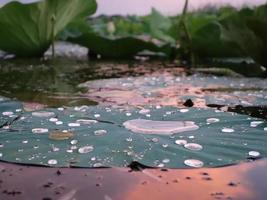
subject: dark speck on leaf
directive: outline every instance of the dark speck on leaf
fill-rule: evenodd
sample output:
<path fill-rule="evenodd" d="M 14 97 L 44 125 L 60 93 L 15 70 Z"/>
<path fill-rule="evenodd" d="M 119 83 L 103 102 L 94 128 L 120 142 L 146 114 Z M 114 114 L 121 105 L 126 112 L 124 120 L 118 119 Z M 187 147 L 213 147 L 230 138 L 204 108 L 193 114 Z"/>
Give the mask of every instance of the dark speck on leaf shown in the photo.
<path fill-rule="evenodd" d="M 193 107 L 194 105 L 193 101 L 191 99 L 187 99 L 183 105 L 187 107 Z"/>

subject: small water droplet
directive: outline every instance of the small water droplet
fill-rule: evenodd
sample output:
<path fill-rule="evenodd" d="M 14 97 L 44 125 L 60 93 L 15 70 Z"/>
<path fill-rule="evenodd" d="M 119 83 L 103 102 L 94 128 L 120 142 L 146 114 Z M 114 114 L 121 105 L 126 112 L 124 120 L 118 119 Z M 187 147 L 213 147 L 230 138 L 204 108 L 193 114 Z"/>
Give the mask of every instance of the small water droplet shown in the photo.
<path fill-rule="evenodd" d="M 141 109 L 139 112 L 139 114 L 146 114 L 150 113 L 150 110 L 148 109 Z"/>
<path fill-rule="evenodd" d="M 59 120 L 56 118 L 50 118 L 49 121 L 52 122 L 57 122 Z"/>
<path fill-rule="evenodd" d="M 126 113 L 126 116 L 131 116 L 133 114 L 130 113 Z"/>
<path fill-rule="evenodd" d="M 189 111 L 189 109 L 181 109 L 180 111 L 181 113 L 185 113 Z"/>
<path fill-rule="evenodd" d="M 78 152 L 82 154 L 88 153 L 93 151 L 94 149 L 94 147 L 90 145 L 91 146 L 85 146 L 78 149 Z"/>
<path fill-rule="evenodd" d="M 97 123 L 99 121 L 95 120 L 83 119 L 79 119 L 75 122 L 82 124 L 89 125 Z"/>
<path fill-rule="evenodd" d="M 174 142 L 178 145 L 183 145 L 187 144 L 187 141 L 185 140 L 177 140 Z"/>
<path fill-rule="evenodd" d="M 96 118 L 98 118 L 102 115 L 98 114 L 94 114 L 95 119 Z"/>
<path fill-rule="evenodd" d="M 162 146 L 163 148 L 167 148 L 168 146 L 168 144 L 163 144 Z"/>
<path fill-rule="evenodd" d="M 250 151 L 248 154 L 249 156 L 254 157 L 259 157 L 260 156 L 260 152 L 256 151 Z"/>
<path fill-rule="evenodd" d="M 64 123 L 61 121 L 56 121 L 55 124 L 58 125 L 62 125 Z"/>
<path fill-rule="evenodd" d="M 152 138 L 151 141 L 155 143 L 159 142 L 159 139 L 157 138 Z"/>
<path fill-rule="evenodd" d="M 27 144 L 28 142 L 29 141 L 25 140 L 21 142 L 24 144 Z"/>
<path fill-rule="evenodd" d="M 32 133 L 36 133 L 39 134 L 43 133 L 47 133 L 49 130 L 45 128 L 34 128 L 33 130 L 32 128 Z"/>
<path fill-rule="evenodd" d="M 0 157 L 3 157 L 3 153 L 0 153 Z"/>
<path fill-rule="evenodd" d="M 58 163 L 57 160 L 53 159 L 49 159 L 51 160 L 48 160 L 48 164 L 51 165 L 56 165 Z"/>
<path fill-rule="evenodd" d="M 261 124 L 265 122 L 262 121 L 254 121 L 250 122 L 250 124 L 251 127 L 256 127 Z"/>
<path fill-rule="evenodd" d="M 220 121 L 218 118 L 209 118 L 205 121 L 207 121 L 207 123 L 216 123 Z"/>
<path fill-rule="evenodd" d="M 157 165 L 157 167 L 162 168 L 165 166 L 163 163 L 161 163 Z"/>
<path fill-rule="evenodd" d="M 228 128 L 223 128 L 221 131 L 225 133 L 230 133 L 234 132 L 234 129 Z"/>
<path fill-rule="evenodd" d="M 202 161 L 194 159 L 187 159 L 189 160 L 185 160 L 184 163 L 186 165 L 190 167 L 199 168 L 203 167 L 204 163 Z"/>
<path fill-rule="evenodd" d="M 62 111 L 64 111 L 64 108 L 63 107 L 59 107 L 58 109 L 57 107 L 57 110 Z"/>
<path fill-rule="evenodd" d="M 203 149 L 203 148 L 200 144 L 194 143 L 188 143 L 184 145 L 185 148 L 193 151 L 199 151 Z"/>
<path fill-rule="evenodd" d="M 56 114 L 53 112 L 39 111 L 41 112 L 34 112 L 33 111 L 32 116 L 39 117 L 45 117 L 45 118 L 54 116 Z"/>
<path fill-rule="evenodd" d="M 128 142 L 132 142 L 134 140 L 131 138 L 126 138 L 127 143 Z"/>
<path fill-rule="evenodd" d="M 266 128 L 265 126 L 264 131 L 267 131 L 267 127 Z"/>
<path fill-rule="evenodd" d="M 2 115 L 5 116 L 10 116 L 14 114 L 14 113 L 10 111 L 9 111 L 2 112 Z"/>
<path fill-rule="evenodd" d="M 71 127 L 79 127 L 80 125 L 80 123 L 68 123 L 68 126 Z"/>
<path fill-rule="evenodd" d="M 107 131 L 105 130 L 96 130 L 95 132 L 94 130 L 94 135 L 99 136 L 106 134 L 107 134 Z"/>
<path fill-rule="evenodd" d="M 165 163 L 165 164 L 170 162 L 170 159 L 163 159 L 162 162 Z"/>
<path fill-rule="evenodd" d="M 93 166 L 94 167 L 98 168 L 99 167 L 103 167 L 102 163 L 97 163 L 93 164 Z"/>
<path fill-rule="evenodd" d="M 77 144 L 78 142 L 78 140 L 71 140 L 70 144 L 71 143 L 73 145 Z"/>

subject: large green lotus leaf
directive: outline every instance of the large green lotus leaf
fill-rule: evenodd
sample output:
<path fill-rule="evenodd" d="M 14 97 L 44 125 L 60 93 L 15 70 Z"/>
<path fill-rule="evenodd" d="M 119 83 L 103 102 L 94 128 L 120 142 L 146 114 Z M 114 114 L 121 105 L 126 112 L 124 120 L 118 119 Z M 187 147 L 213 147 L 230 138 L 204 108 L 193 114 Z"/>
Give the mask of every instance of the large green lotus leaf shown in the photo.
<path fill-rule="evenodd" d="M 79 22 L 77 22 L 70 25 L 66 31 L 62 34 L 62 38 L 66 39 L 70 42 L 75 43 L 88 48 L 92 52 L 96 54 L 100 54 L 102 56 L 106 58 L 131 58 L 141 52 L 146 50 L 151 52 L 158 53 L 162 53 L 168 56 L 170 56 L 173 50 L 172 46 L 169 44 L 156 44 L 150 40 L 145 40 L 145 37 L 137 36 L 118 37 L 102 36 L 102 34 L 97 33 L 90 27 L 87 24 Z"/>
<path fill-rule="evenodd" d="M 266 30 L 267 24 L 266 20 L 267 14 L 267 4 L 259 7 L 254 10 L 248 9 L 244 9 L 239 12 L 232 15 L 221 21 L 222 38 L 226 41 L 230 41 L 236 43 L 242 51 L 244 56 L 249 56 L 253 58 L 256 62 L 266 67 L 267 66 L 267 62 L 266 58 L 267 56 L 266 52 L 265 47 L 267 43 L 267 28 Z"/>
<path fill-rule="evenodd" d="M 44 0 L 39 2 L 28 4 L 24 4 L 17 2 L 11 2 L 7 4 L 0 9 L 0 49 L 20 56 L 41 56 L 49 47 L 53 40 L 53 37 L 58 35 L 71 21 L 83 18 L 94 13 L 96 9 L 96 4 L 95 0 Z"/>
<path fill-rule="evenodd" d="M 251 156 L 258 157 L 267 155 L 267 135 L 264 129 L 267 123 L 256 119 L 246 117 L 248 116 L 231 113 L 218 112 L 212 109 L 179 109 L 171 107 L 148 107 L 145 109 L 129 109 L 101 107 L 84 107 L 49 109 L 39 112 L 20 112 L 20 118 L 14 121 L 10 124 L 9 129 L 1 127 L 0 142 L 1 140 L 0 151 L 1 160 L 16 163 L 31 164 L 64 167 L 72 166 L 77 167 L 84 167 L 115 166 L 124 167 L 135 161 L 148 166 L 155 167 L 188 168 L 188 166 L 184 164 L 185 160 L 195 159 L 203 162 L 205 167 L 214 167 L 237 163 L 244 161 Z M 175 134 L 171 135 L 155 135 L 139 133 L 138 128 L 129 130 L 123 126 L 124 123 L 134 119 L 153 120 L 159 121 L 156 126 L 164 132 L 161 125 L 163 121 L 193 121 L 195 124 L 193 129 Z M 189 143 L 198 143 L 197 148 L 202 147 L 199 151 L 194 151 L 177 144 L 179 140 L 185 140 Z M 53 131 L 65 131 L 65 134 L 73 134 L 71 138 L 69 137 L 64 140 L 54 140 L 60 138 L 55 136 L 50 139 Z M 49 129 L 41 133 L 33 133 L 32 130 L 38 128 Z M 3 110 L 14 111 L 15 107 L 12 105 L 7 109 L 5 104 Z M 141 127 L 150 133 L 153 127 Z M 96 123 L 85 120 L 96 120 Z M 56 124 L 56 120 L 60 121 L 61 123 Z M 196 130 L 196 126 L 200 127 Z"/>

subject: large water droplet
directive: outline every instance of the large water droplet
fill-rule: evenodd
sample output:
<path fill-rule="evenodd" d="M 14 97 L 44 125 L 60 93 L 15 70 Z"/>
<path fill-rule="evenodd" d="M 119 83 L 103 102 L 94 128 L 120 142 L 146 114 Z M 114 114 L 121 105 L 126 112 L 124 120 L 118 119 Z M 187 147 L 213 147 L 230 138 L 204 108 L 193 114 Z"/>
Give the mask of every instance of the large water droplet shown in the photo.
<path fill-rule="evenodd" d="M 194 159 L 187 159 L 189 160 L 185 160 L 184 163 L 186 165 L 190 167 L 199 168 L 203 167 L 204 163 L 202 161 Z"/>
<path fill-rule="evenodd" d="M 135 120 L 130 120 L 123 123 L 124 127 L 136 133 L 149 134 L 167 135 L 171 135 L 177 133 L 196 130 L 199 128 L 194 122 L 190 121 L 156 121 L 140 119 L 133 119 Z"/>
<path fill-rule="evenodd" d="M 94 147 L 90 145 L 91 146 L 85 146 L 78 149 L 78 152 L 82 154 L 88 153 L 93 151 L 94 149 Z"/>
<path fill-rule="evenodd" d="M 47 133 L 49 130 L 46 128 L 34 128 L 33 130 L 32 128 L 32 133 L 37 133 L 38 134 L 43 133 Z"/>
<path fill-rule="evenodd" d="M 194 143 L 188 143 L 184 145 L 185 148 L 193 151 L 199 151 L 203 149 L 203 148 L 200 144 Z"/>

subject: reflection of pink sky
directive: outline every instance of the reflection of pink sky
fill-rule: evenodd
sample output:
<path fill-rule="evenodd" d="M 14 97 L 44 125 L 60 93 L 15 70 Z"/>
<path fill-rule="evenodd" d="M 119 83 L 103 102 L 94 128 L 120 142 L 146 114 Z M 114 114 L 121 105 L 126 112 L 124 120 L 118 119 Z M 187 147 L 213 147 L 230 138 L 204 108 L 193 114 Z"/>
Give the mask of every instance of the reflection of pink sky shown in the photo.
<path fill-rule="evenodd" d="M 185 0 L 97 0 L 98 4 L 98 9 L 97 14 L 138 14 L 142 15 L 150 13 L 151 7 L 154 7 L 159 10 L 165 14 L 171 14 L 169 15 L 175 14 L 181 11 Z M 190 8 L 197 8 L 205 5 L 206 4 L 228 4 L 239 7 L 243 5 L 257 5 L 267 3 L 267 0 L 190 0 Z"/>

